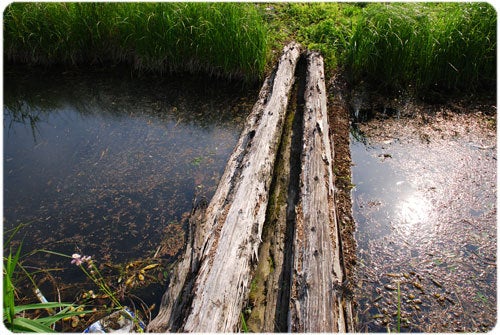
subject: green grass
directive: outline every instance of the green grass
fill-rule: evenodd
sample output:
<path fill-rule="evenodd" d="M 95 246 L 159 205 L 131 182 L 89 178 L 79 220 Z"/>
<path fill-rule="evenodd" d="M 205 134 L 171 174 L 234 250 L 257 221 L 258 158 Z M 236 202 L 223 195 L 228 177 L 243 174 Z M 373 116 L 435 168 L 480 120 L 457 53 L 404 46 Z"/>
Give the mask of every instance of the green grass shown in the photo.
<path fill-rule="evenodd" d="M 128 63 L 136 70 L 160 72 L 181 71 L 200 72 L 229 77 L 245 78 L 251 80 L 261 76 L 266 65 L 267 49 L 267 34 L 262 18 L 252 4 L 220 3 L 12 3 L 4 10 L 4 53 L 7 61 L 42 65 L 67 64 L 109 64 Z"/>
<path fill-rule="evenodd" d="M 13 332 L 28 332 L 47 333 L 54 332 L 54 327 L 60 320 L 82 314 L 95 313 L 91 310 L 84 310 L 84 306 L 78 306 L 69 303 L 53 302 L 44 301 L 39 303 L 23 304 L 19 304 L 17 301 L 19 294 L 17 287 L 22 277 L 26 277 L 31 283 L 33 288 L 39 291 L 33 279 L 28 271 L 23 267 L 21 254 L 22 242 L 14 253 L 11 248 L 3 259 L 3 322 L 7 329 Z M 24 314 L 27 312 L 37 310 L 42 314 L 46 311 L 50 311 L 48 315 L 31 318 Z M 7 244 L 11 241 L 12 236 L 8 239 Z M 17 227 L 14 232 L 18 231 Z"/>
<path fill-rule="evenodd" d="M 261 79 L 272 66 L 287 41 L 296 40 L 309 49 L 320 51 L 324 55 L 327 72 L 343 68 L 353 83 L 363 80 L 390 91 L 411 87 L 416 93 L 424 94 L 431 90 L 447 92 L 464 92 L 492 88 L 496 83 L 496 11 L 487 3 L 446 2 L 442 3 L 250 3 L 197 3 L 12 3 L 4 10 L 4 53 L 6 61 L 43 65 L 64 64 L 128 64 L 138 71 L 164 72 L 179 71 L 198 72 L 250 80 Z"/>
<path fill-rule="evenodd" d="M 431 90 L 439 90 L 445 92 L 464 92 L 490 88 L 496 84 L 496 12 L 491 5 L 484 3 L 282 3 L 262 6 L 262 11 L 270 24 L 271 45 L 275 48 L 290 39 L 295 39 L 309 49 L 318 50 L 324 55 L 327 71 L 333 71 L 339 67 L 345 70 L 352 83 L 367 81 L 390 92 L 410 87 L 416 94 L 424 94 Z M 272 11 L 265 9 L 273 7 Z"/>
<path fill-rule="evenodd" d="M 293 39 L 297 41 L 307 48 L 313 50 L 320 51 L 324 56 L 326 65 L 330 70 L 339 65 L 339 56 L 344 53 L 349 44 L 349 40 L 352 33 L 352 26 L 361 12 L 361 8 L 357 5 L 334 3 L 277 3 L 271 5 L 264 5 L 262 10 L 269 21 L 269 27 L 271 39 L 270 44 L 274 47 L 278 49 L 287 41 Z"/>
<path fill-rule="evenodd" d="M 363 9 L 363 16 L 354 29 L 349 49 L 345 56 L 345 63 L 356 81 L 364 78 L 383 87 L 394 90 L 412 84 L 419 93 L 433 89 L 448 91 L 475 90 L 493 85 L 496 81 L 496 12 L 491 5 L 483 3 L 446 3 L 436 4 L 422 3 L 408 4 L 395 3 L 391 4 L 373 4 Z"/>

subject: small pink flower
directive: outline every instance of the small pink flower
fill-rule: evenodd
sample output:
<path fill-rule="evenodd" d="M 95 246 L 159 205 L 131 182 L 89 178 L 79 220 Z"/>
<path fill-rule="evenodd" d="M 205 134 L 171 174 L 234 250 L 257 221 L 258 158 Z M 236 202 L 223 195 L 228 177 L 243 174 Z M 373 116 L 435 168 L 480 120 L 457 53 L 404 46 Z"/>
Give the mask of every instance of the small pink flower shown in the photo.
<path fill-rule="evenodd" d="M 76 253 L 72 255 L 72 259 L 71 263 L 77 265 L 75 266 L 79 266 L 83 263 L 87 262 L 89 265 L 90 266 L 92 262 L 91 257 L 92 256 L 82 256 L 79 254 Z"/>
<path fill-rule="evenodd" d="M 83 257 L 82 258 L 82 262 L 86 262 L 87 264 L 88 269 L 91 269 L 93 265 L 93 259 L 92 261 L 91 256 L 85 256 Z"/>
<path fill-rule="evenodd" d="M 76 253 L 72 255 L 72 259 L 71 264 L 75 264 L 76 266 L 80 266 L 82 263 L 82 258 L 80 254 L 79 254 Z"/>

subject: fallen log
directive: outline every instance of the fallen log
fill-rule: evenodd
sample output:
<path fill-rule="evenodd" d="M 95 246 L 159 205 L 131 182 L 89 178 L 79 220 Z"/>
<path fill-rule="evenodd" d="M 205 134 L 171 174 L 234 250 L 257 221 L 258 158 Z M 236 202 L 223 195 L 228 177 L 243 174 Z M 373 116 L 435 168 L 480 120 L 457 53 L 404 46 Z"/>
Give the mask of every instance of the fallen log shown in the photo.
<path fill-rule="evenodd" d="M 309 53 L 307 58 L 308 64 L 304 97 L 305 101 L 303 120 L 303 145 L 302 149 L 299 199 L 296 208 L 296 224 L 294 240 L 294 258 L 290 307 L 290 319 L 289 332 L 346 332 L 346 318 L 344 310 L 345 302 L 342 287 L 344 276 L 341 259 L 340 239 L 335 212 L 332 147 L 330 141 L 327 111 L 327 96 L 324 79 L 323 58 L 317 53 Z"/>
<path fill-rule="evenodd" d="M 296 69 L 296 80 L 289 101 L 286 119 L 283 129 L 279 152 L 270 191 L 270 196 L 262 238 L 262 242 L 259 249 L 259 261 L 253 273 L 251 289 L 249 296 L 249 300 L 245 309 L 246 325 L 250 332 L 259 333 L 286 332 L 288 328 L 288 323 L 290 291 L 290 282 L 292 259 L 292 243 L 290 243 L 295 227 L 295 210 L 300 172 L 300 159 L 302 143 L 302 125 L 303 89 L 305 82 L 305 58 L 301 56 Z"/>
<path fill-rule="evenodd" d="M 270 192 L 270 196 L 259 254 L 259 261 L 253 273 L 252 284 L 248 302 L 245 309 L 246 323 L 249 332 L 269 333 L 274 332 L 284 333 L 289 329 L 289 307 L 292 264 L 292 243 L 295 227 L 295 207 L 298 197 L 302 143 L 302 122 L 304 90 L 306 69 L 306 60 L 303 53 L 297 64 L 295 76 L 296 78 L 289 101 L 286 119 L 284 127 Z"/>
<path fill-rule="evenodd" d="M 157 332 L 175 331 L 188 332 L 234 332 L 238 330 L 243 304 L 248 296 L 250 273 L 257 256 L 269 195 L 269 190 L 283 125 L 290 91 L 294 81 L 294 72 L 300 53 L 300 47 L 295 43 L 286 46 L 275 71 L 265 82 L 245 126 L 241 136 L 230 158 L 215 194 L 206 209 L 198 213 L 191 223 L 193 229 L 189 235 L 189 242 L 182 260 L 172 276 L 168 289 L 163 297 L 158 316 L 148 325 L 148 331 Z"/>

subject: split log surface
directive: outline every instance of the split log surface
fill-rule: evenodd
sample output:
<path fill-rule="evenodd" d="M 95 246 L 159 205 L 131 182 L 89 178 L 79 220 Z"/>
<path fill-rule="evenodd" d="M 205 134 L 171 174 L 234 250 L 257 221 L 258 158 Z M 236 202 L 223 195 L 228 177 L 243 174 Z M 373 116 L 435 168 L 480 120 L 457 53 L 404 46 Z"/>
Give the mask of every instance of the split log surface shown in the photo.
<path fill-rule="evenodd" d="M 343 304 L 342 284 L 344 279 L 340 248 L 340 240 L 335 212 L 332 146 L 330 142 L 327 109 L 327 97 L 324 79 L 323 58 L 317 53 L 309 53 L 307 58 L 308 66 L 304 98 L 305 102 L 303 120 L 303 146 L 302 151 L 299 201 L 296 207 L 296 227 L 294 241 L 294 268 L 292 276 L 292 288 L 290 306 L 290 331 L 297 332 L 347 332 Z"/>
<path fill-rule="evenodd" d="M 286 332 L 288 328 L 288 321 L 290 286 L 290 279 L 292 259 L 292 243 L 290 243 L 294 228 L 296 195 L 298 188 L 300 169 L 300 160 L 302 129 L 302 113 L 297 111 L 298 85 L 302 86 L 305 78 L 305 68 L 300 58 L 296 72 L 296 82 L 292 91 L 280 145 L 280 149 L 275 167 L 265 224 L 263 229 L 262 240 L 259 250 L 259 261 L 254 271 L 248 305 L 251 309 L 246 320 L 246 324 L 250 332 L 261 333 Z M 304 76 L 301 78 L 302 66 L 304 70 Z M 303 98 L 303 94 L 299 95 Z"/>
<path fill-rule="evenodd" d="M 172 277 L 168 289 L 163 298 L 158 316 L 148 325 L 148 331 L 159 332 L 171 331 L 192 332 L 234 332 L 238 330 L 243 305 L 248 295 L 252 266 L 256 259 L 269 196 L 269 189 L 287 107 L 289 93 L 294 81 L 294 72 L 300 53 L 299 44 L 292 43 L 286 46 L 275 71 L 265 82 L 251 113 L 247 119 L 243 132 L 230 158 L 215 194 L 207 208 L 196 221 L 194 231 L 190 233 L 190 241 L 178 268 Z"/>

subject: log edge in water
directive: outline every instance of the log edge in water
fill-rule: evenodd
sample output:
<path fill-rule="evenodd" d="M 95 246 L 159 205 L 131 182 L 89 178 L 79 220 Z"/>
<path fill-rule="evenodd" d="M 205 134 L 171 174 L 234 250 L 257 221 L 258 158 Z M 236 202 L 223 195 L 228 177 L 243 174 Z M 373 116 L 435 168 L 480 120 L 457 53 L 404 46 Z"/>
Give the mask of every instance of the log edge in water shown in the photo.
<path fill-rule="evenodd" d="M 215 194 L 202 216 L 190 224 L 194 225 L 186 251 L 170 282 L 169 287 L 162 300 L 159 315 L 148 325 L 148 331 L 159 332 L 172 331 L 195 332 L 234 332 L 238 330 L 243 304 L 248 295 L 250 273 L 257 254 L 264 222 L 273 170 L 287 107 L 290 91 L 294 81 L 295 68 L 300 54 L 300 46 L 294 42 L 285 47 L 276 70 L 265 82 L 250 115 L 240 138 L 230 158 Z"/>
<path fill-rule="evenodd" d="M 289 332 L 346 332 L 346 319 L 344 313 L 345 301 L 341 290 L 344 276 L 341 258 L 340 239 L 335 211 L 333 165 L 333 149 L 330 141 L 327 108 L 327 94 L 325 85 L 323 59 L 319 53 L 309 53 L 307 58 L 308 64 L 307 75 L 304 95 L 305 101 L 303 120 L 303 146 L 302 151 L 299 201 L 296 207 L 296 225 L 294 241 L 294 258 L 290 307 L 290 321 Z"/>

